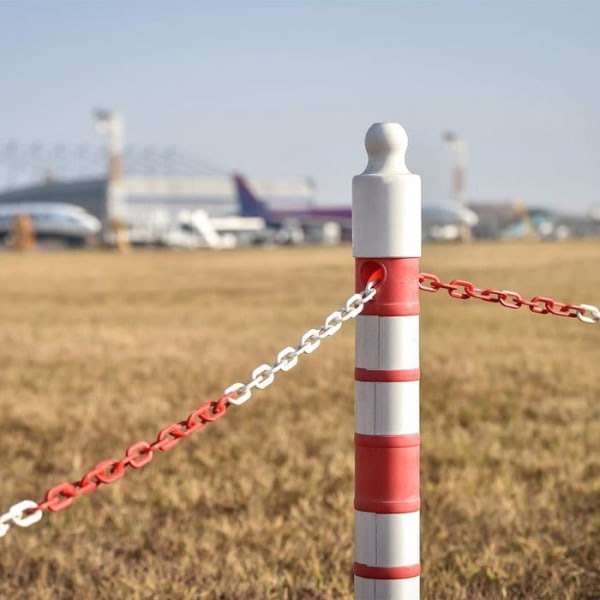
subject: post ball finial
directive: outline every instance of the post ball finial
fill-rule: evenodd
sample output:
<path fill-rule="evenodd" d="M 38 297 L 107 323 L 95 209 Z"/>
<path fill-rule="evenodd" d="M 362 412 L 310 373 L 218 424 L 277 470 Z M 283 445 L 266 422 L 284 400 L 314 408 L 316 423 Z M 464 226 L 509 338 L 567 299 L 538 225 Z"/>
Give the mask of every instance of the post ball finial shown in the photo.
<path fill-rule="evenodd" d="M 374 123 L 368 130 L 365 137 L 365 146 L 368 157 L 368 164 L 364 174 L 385 173 L 410 173 L 405 163 L 405 156 L 408 144 L 408 137 L 405 131 L 400 124 L 393 122 L 386 122 L 384 123 Z"/>

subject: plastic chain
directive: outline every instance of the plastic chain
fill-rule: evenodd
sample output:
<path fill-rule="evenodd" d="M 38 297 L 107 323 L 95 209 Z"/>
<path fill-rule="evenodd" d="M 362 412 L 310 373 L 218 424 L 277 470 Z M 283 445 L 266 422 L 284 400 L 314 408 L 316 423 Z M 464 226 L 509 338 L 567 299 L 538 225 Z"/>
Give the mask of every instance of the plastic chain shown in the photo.
<path fill-rule="evenodd" d="M 266 364 L 261 365 L 252 372 L 252 379 L 247 383 L 234 383 L 223 392 L 230 396 L 229 400 L 231 404 L 241 405 L 250 399 L 253 388 L 265 389 L 274 381 L 275 374 L 281 371 L 288 371 L 297 364 L 299 355 L 310 354 L 320 346 L 322 340 L 335 334 L 341 327 L 344 322 L 357 316 L 363 309 L 365 304 L 374 298 L 376 291 L 375 287 L 376 282 L 369 282 L 363 291 L 355 294 L 348 299 L 344 308 L 335 311 L 326 318 L 324 324 L 318 329 L 310 329 L 302 336 L 300 345 L 293 347 L 287 347 L 280 351 L 274 364 L 270 365 Z"/>
<path fill-rule="evenodd" d="M 475 287 L 473 283 L 463 280 L 455 279 L 448 283 L 444 283 L 435 275 L 428 273 L 419 273 L 419 287 L 422 291 L 435 292 L 446 290 L 451 297 L 464 300 L 472 298 L 488 302 L 497 303 L 504 307 L 511 309 L 517 309 L 523 306 L 528 307 L 531 312 L 538 314 L 548 314 L 565 317 L 577 318 L 584 323 L 600 323 L 600 311 L 596 306 L 584 304 L 577 305 L 563 303 L 547 297 L 536 296 L 529 300 L 524 299 L 519 293 L 507 290 L 483 289 Z"/>
<path fill-rule="evenodd" d="M 246 384 L 236 383 L 226 389 L 223 396 L 216 401 L 210 401 L 203 404 L 195 410 L 185 419 L 163 428 L 154 442 L 139 441 L 127 449 L 124 457 L 119 460 L 104 460 L 91 469 L 79 480 L 73 483 L 61 482 L 48 490 L 44 501 L 40 503 L 30 500 L 24 500 L 14 505 L 4 514 L 0 516 L 0 538 L 5 536 L 13 525 L 27 527 L 41 520 L 45 508 L 54 513 L 63 510 L 71 505 L 74 498 L 93 491 L 102 484 L 114 483 L 123 477 L 127 466 L 137 470 L 151 462 L 155 451 L 167 451 L 179 444 L 182 439 L 203 428 L 206 424 L 220 419 L 231 405 L 241 405 L 249 399 L 254 388 L 263 389 L 272 383 L 278 371 L 290 371 L 297 363 L 300 355 L 313 353 L 319 346 L 322 340 L 335 334 L 341 327 L 344 322 L 357 316 L 376 293 L 375 287 L 376 282 L 370 282 L 362 292 L 351 295 L 344 307 L 330 314 L 319 329 L 311 329 L 302 336 L 300 345 L 283 349 L 277 356 L 277 361 L 273 365 L 263 364 L 253 370 L 251 381 Z"/>

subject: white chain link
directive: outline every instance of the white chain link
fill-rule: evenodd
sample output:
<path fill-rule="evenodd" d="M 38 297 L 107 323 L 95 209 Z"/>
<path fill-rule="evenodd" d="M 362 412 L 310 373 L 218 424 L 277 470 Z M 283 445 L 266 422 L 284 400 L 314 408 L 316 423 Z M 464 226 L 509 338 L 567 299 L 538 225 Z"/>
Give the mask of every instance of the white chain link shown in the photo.
<path fill-rule="evenodd" d="M 577 316 L 579 320 L 585 323 L 596 323 L 600 322 L 600 309 L 594 305 L 581 304 L 580 307 L 585 310 L 577 313 Z"/>
<path fill-rule="evenodd" d="M 29 514 L 25 512 L 29 509 L 35 509 L 39 504 L 31 500 L 24 500 L 14 505 L 4 514 L 0 516 L 0 538 L 6 535 L 12 525 L 17 525 L 21 527 L 28 527 L 33 524 L 38 522 L 43 516 L 41 510 Z"/>
<path fill-rule="evenodd" d="M 341 327 L 344 322 L 356 317 L 363 309 L 365 304 L 374 298 L 376 291 L 374 284 L 370 283 L 364 290 L 351 296 L 346 302 L 344 307 L 331 313 L 325 320 L 323 325 L 318 329 L 309 329 L 301 338 L 301 343 L 295 347 L 288 346 L 279 352 L 276 362 L 271 365 L 263 364 L 254 369 L 251 375 L 252 379 L 247 383 L 235 383 L 225 389 L 224 394 L 236 393 L 235 397 L 230 397 L 229 402 L 239 406 L 251 398 L 253 388 L 263 389 L 273 383 L 276 374 L 280 371 L 288 371 L 298 364 L 298 357 L 303 354 L 310 354 L 320 346 L 322 340 L 335 334 Z"/>

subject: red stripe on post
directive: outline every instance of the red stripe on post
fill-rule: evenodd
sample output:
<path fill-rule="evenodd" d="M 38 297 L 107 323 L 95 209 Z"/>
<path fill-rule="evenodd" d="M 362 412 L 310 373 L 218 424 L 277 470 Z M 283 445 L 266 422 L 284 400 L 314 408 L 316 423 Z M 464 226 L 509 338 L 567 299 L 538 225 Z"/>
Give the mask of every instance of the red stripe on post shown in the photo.
<path fill-rule="evenodd" d="M 360 577 L 370 579 L 405 579 L 417 577 L 421 574 L 421 568 L 420 564 L 406 566 L 392 567 L 376 567 L 354 562 L 354 574 Z"/>
<path fill-rule="evenodd" d="M 419 315 L 419 258 L 355 258 L 355 270 L 356 292 L 361 291 L 371 281 L 377 281 L 377 293 L 374 299 L 364 306 L 362 315 L 397 316 Z"/>
<path fill-rule="evenodd" d="M 354 438 L 356 446 L 367 447 L 390 448 L 388 447 L 397 448 L 414 447 L 420 445 L 421 433 L 398 435 L 372 435 L 355 433 Z"/>
<path fill-rule="evenodd" d="M 397 370 L 373 370 L 357 367 L 354 372 L 355 380 L 359 381 L 378 382 L 399 382 L 416 381 L 420 379 L 420 368 Z"/>
<path fill-rule="evenodd" d="M 355 434 L 355 495 L 354 506 L 356 510 L 386 514 L 414 512 L 420 509 L 419 476 L 420 435 L 416 434 L 401 436 L 374 436 Z"/>

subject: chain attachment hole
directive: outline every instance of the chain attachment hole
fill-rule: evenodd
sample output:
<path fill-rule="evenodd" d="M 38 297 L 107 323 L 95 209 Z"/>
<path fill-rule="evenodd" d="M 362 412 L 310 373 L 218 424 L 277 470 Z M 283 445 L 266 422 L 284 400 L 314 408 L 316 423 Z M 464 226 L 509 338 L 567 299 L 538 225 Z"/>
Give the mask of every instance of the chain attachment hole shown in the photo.
<path fill-rule="evenodd" d="M 368 261 L 362 265 L 360 272 L 360 278 L 362 287 L 366 287 L 367 284 L 371 284 L 372 288 L 379 288 L 385 281 L 387 274 L 385 266 L 375 261 Z"/>

